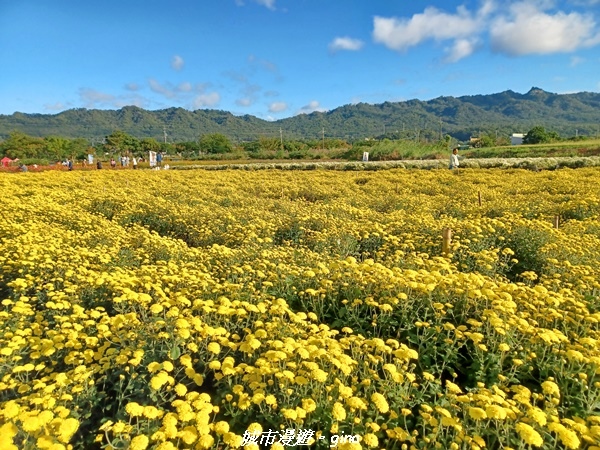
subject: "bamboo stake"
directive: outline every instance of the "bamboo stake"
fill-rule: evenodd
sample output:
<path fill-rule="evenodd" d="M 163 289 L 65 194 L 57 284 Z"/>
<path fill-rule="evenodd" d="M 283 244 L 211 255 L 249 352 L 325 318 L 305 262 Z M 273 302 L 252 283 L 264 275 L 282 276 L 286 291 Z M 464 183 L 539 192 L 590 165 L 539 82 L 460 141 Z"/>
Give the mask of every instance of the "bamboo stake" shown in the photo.
<path fill-rule="evenodd" d="M 450 248 L 452 236 L 452 230 L 449 228 L 444 228 L 442 234 L 442 254 L 446 255 L 450 253 Z"/>
<path fill-rule="evenodd" d="M 480 208 L 482 206 L 481 193 L 482 192 L 478 191 L 478 204 Z"/>
<path fill-rule="evenodd" d="M 554 228 L 557 229 L 559 228 L 560 216 L 555 214 L 553 224 L 554 224 Z"/>

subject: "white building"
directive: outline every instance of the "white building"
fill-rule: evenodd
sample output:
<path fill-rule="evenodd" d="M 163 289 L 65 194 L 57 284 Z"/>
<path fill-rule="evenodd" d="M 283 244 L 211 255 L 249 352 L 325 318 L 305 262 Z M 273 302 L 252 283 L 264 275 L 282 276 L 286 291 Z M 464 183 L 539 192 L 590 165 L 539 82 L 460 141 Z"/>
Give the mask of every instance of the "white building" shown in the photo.
<path fill-rule="evenodd" d="M 525 135 L 524 133 L 513 133 L 511 137 L 511 145 L 522 145 L 523 143 L 523 139 Z"/>

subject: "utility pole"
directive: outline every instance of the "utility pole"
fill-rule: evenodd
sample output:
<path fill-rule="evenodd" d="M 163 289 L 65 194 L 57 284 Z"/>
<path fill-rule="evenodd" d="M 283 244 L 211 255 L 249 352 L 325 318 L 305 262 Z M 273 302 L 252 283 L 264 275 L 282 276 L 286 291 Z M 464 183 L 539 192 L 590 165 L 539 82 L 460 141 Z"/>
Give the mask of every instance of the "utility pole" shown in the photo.
<path fill-rule="evenodd" d="M 325 146 L 324 131 L 324 126 L 322 129 L 322 149 L 325 150 Z"/>
<path fill-rule="evenodd" d="M 164 142 L 166 145 L 167 141 L 167 136 L 166 127 L 163 127 Z"/>
<path fill-rule="evenodd" d="M 283 141 L 282 132 L 282 128 L 280 128 L 280 141 L 281 149 L 283 152 Z"/>

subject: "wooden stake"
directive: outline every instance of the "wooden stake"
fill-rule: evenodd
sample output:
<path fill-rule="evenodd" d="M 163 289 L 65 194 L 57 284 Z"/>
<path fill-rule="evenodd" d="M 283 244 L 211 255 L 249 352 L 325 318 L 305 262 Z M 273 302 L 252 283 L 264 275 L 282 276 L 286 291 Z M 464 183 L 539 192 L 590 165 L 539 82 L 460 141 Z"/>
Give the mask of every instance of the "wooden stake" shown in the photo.
<path fill-rule="evenodd" d="M 442 242 L 442 254 L 446 254 L 446 255 L 450 253 L 450 248 L 452 236 L 452 230 L 449 228 L 444 228 L 442 234 L 443 241 Z"/>
<path fill-rule="evenodd" d="M 560 216 L 555 214 L 553 224 L 554 222 L 554 228 L 557 229 L 559 228 Z"/>
<path fill-rule="evenodd" d="M 482 205 L 481 197 L 481 193 L 482 192 L 478 191 L 478 204 L 480 208 Z"/>

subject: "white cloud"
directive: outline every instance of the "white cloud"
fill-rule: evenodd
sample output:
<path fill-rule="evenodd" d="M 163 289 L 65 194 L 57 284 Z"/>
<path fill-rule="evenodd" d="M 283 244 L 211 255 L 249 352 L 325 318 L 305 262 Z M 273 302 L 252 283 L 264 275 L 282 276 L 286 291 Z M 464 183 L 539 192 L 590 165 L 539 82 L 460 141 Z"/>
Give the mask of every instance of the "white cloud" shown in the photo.
<path fill-rule="evenodd" d="M 585 59 L 581 57 L 577 56 L 572 56 L 570 60 L 570 66 L 573 67 L 574 67 L 585 62 Z"/>
<path fill-rule="evenodd" d="M 85 108 L 94 108 L 100 106 L 112 106 L 116 99 L 114 95 L 106 93 L 90 88 L 80 88 L 79 93 L 80 99 L 83 103 Z"/>
<path fill-rule="evenodd" d="M 301 107 L 299 112 L 297 113 L 300 114 L 308 114 L 317 111 L 324 111 L 324 109 L 320 107 L 320 102 L 316 100 L 311 100 L 308 104 Z"/>
<path fill-rule="evenodd" d="M 276 10 L 275 6 L 276 0 L 253 0 L 258 4 L 264 6 L 271 10 Z M 246 2 L 243 0 L 234 0 L 236 5 L 239 6 L 245 6 Z"/>
<path fill-rule="evenodd" d="M 191 92 L 193 89 L 193 87 L 191 83 L 189 82 L 182 82 L 177 86 L 177 90 L 180 92 Z"/>
<path fill-rule="evenodd" d="M 429 6 L 421 13 L 402 18 L 375 16 L 373 23 L 373 40 L 395 51 L 403 52 L 429 41 L 441 42 L 450 41 L 445 47 L 446 55 L 443 61 L 453 63 L 471 55 L 483 45 L 485 34 L 489 35 L 490 46 L 492 51 L 512 56 L 569 52 L 600 44 L 600 33 L 593 15 L 589 13 L 556 11 L 556 0 L 519 0 L 502 4 L 500 9 L 494 0 L 483 0 L 477 10 L 470 11 L 464 6 L 459 6 L 453 14 Z M 600 0 L 580 0 L 579 4 L 593 5 Z M 577 64 L 581 61 L 575 60 L 571 62 Z"/>
<path fill-rule="evenodd" d="M 238 99 L 235 101 L 236 105 L 244 107 L 248 107 L 252 105 L 255 101 L 253 98 L 248 97 L 245 97 Z"/>
<path fill-rule="evenodd" d="M 450 63 L 454 63 L 462 59 L 471 55 L 476 49 L 479 43 L 478 39 L 469 39 L 465 38 L 455 40 L 452 46 L 447 51 L 445 61 Z"/>
<path fill-rule="evenodd" d="M 581 14 L 576 12 L 566 13 L 561 11 L 551 14 L 544 12 L 543 7 L 527 2 L 518 2 L 510 6 L 508 14 L 497 17 L 492 21 L 490 29 L 491 46 L 494 51 L 512 56 L 519 56 L 529 54 L 546 54 L 568 52 L 600 43 L 600 35 L 596 29 L 596 25 L 593 16 Z"/>
<path fill-rule="evenodd" d="M 125 89 L 129 91 L 137 91 L 141 88 L 140 87 L 137 83 L 133 82 L 129 83 L 128 82 L 125 86 Z"/>
<path fill-rule="evenodd" d="M 168 82 L 163 84 L 151 77 L 148 81 L 149 86 L 152 91 L 168 99 L 189 98 L 192 93 L 204 93 L 209 86 L 207 83 L 193 85 L 189 82 L 183 82 L 175 86 Z"/>
<path fill-rule="evenodd" d="M 248 61 L 251 70 L 256 70 L 256 68 L 261 68 L 267 71 L 272 73 L 277 74 L 279 70 L 277 65 L 269 60 L 257 58 L 255 55 L 252 54 L 248 56 Z"/>
<path fill-rule="evenodd" d="M 67 106 L 64 104 L 60 102 L 57 102 L 53 104 L 45 104 L 43 105 L 45 110 L 50 111 L 59 111 L 67 109 Z"/>
<path fill-rule="evenodd" d="M 354 51 L 358 51 L 364 46 L 364 42 L 358 39 L 354 39 L 349 37 L 336 37 L 329 45 L 329 49 L 331 52 L 335 52 L 343 50 Z"/>
<path fill-rule="evenodd" d="M 268 111 L 272 113 L 277 113 L 285 111 L 288 107 L 287 103 L 283 102 L 273 102 L 268 106 Z"/>
<path fill-rule="evenodd" d="M 220 94 L 217 92 L 213 92 L 209 93 L 204 93 L 197 96 L 196 97 L 193 102 L 193 106 L 196 108 L 207 107 L 213 107 L 220 102 Z"/>
<path fill-rule="evenodd" d="M 427 7 L 422 14 L 415 14 L 409 19 L 388 18 L 376 16 L 374 20 L 373 37 L 376 43 L 380 43 L 393 50 L 405 51 L 428 40 L 434 40 L 439 41 L 453 39 L 466 38 L 478 32 L 481 25 L 476 16 L 470 13 L 463 7 L 459 7 L 456 14 L 449 14 L 432 7 Z"/>
<path fill-rule="evenodd" d="M 162 95 L 167 98 L 172 99 L 177 95 L 174 89 L 167 85 L 163 85 L 156 80 L 151 78 L 148 82 L 151 90 L 156 93 Z"/>
<path fill-rule="evenodd" d="M 182 57 L 178 55 L 174 55 L 171 61 L 171 66 L 174 70 L 179 71 L 183 68 L 184 64 L 184 60 Z"/>
<path fill-rule="evenodd" d="M 255 0 L 258 4 L 266 7 L 269 9 L 274 10 L 275 8 L 275 0 Z"/>
<path fill-rule="evenodd" d="M 123 94 L 119 95 L 115 95 L 89 88 L 79 88 L 79 94 L 80 100 L 85 108 L 120 108 L 131 105 L 143 108 L 147 108 L 152 102 L 146 98 L 136 93 Z"/>

